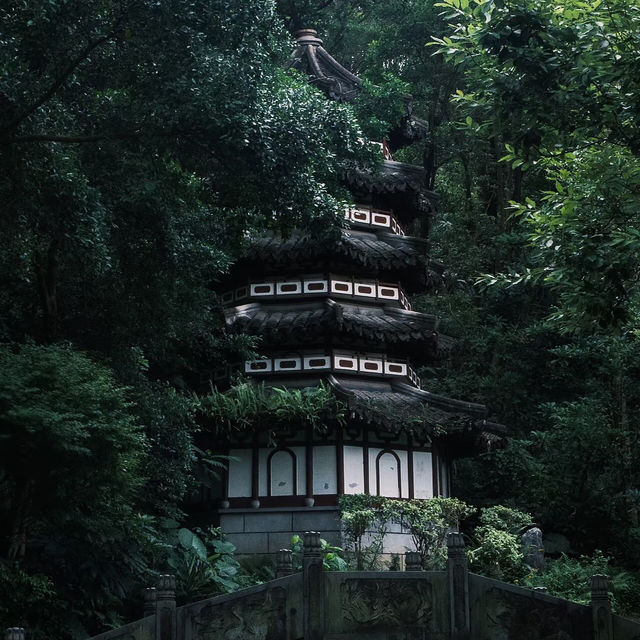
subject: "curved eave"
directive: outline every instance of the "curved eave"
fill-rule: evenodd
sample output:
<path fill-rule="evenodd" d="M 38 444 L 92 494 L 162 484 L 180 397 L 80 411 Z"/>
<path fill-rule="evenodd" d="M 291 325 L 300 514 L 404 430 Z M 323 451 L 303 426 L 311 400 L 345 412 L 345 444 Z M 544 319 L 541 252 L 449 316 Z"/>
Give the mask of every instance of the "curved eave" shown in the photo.
<path fill-rule="evenodd" d="M 379 171 L 369 171 L 355 165 L 348 166 L 344 169 L 343 178 L 352 185 L 378 193 L 414 192 L 423 194 L 426 198 L 433 202 L 437 200 L 436 194 L 428 190 L 424 186 L 426 178 L 426 170 L 420 166 L 389 160 L 384 160 Z"/>
<path fill-rule="evenodd" d="M 327 93 L 330 98 L 340 101 L 349 101 L 355 98 L 362 84 L 362 80 L 357 76 L 349 71 L 327 52 L 322 45 L 322 41 L 314 30 L 306 29 L 297 33 L 297 46 L 293 53 L 291 66 L 308 74 L 312 83 L 316 84 Z"/>
<path fill-rule="evenodd" d="M 316 386 L 322 381 L 330 385 L 338 399 L 347 405 L 350 415 L 350 420 L 362 423 L 382 434 L 391 441 L 398 438 L 404 433 L 412 437 L 417 444 L 436 441 L 452 457 L 464 457 L 486 452 L 503 446 L 506 438 L 506 427 L 486 420 L 486 409 L 484 405 L 456 400 L 414 388 L 406 384 L 388 380 L 382 381 L 338 376 L 334 374 L 309 376 L 295 376 L 285 380 L 265 379 L 266 384 L 273 387 L 300 388 Z"/>
<path fill-rule="evenodd" d="M 310 29 L 303 29 L 296 34 L 296 47 L 293 52 L 289 65 L 307 74 L 311 83 L 317 86 L 326 93 L 329 98 L 343 102 L 348 102 L 355 99 L 363 84 L 362 79 L 348 70 L 333 57 L 323 46 L 322 40 L 317 36 L 317 31 Z M 412 95 L 405 95 L 406 115 L 398 125 L 389 132 L 390 147 L 395 150 L 408 145 L 423 137 L 428 129 L 426 122 L 412 115 Z"/>
<path fill-rule="evenodd" d="M 438 441 L 439 446 L 445 448 L 451 457 L 460 458 L 488 452 L 505 444 L 506 427 L 476 416 L 486 413 L 486 408 L 482 405 L 455 400 L 417 389 L 402 383 L 390 383 L 391 391 L 378 391 L 355 389 L 331 376 L 329 380 L 338 397 L 346 401 L 354 417 L 385 430 L 388 435 L 395 438 L 403 432 L 407 433 L 418 442 Z"/>
<path fill-rule="evenodd" d="M 293 340 L 304 345 L 322 340 L 327 333 L 333 333 L 356 337 L 377 346 L 381 344 L 391 346 L 400 344 L 418 354 L 433 354 L 439 346 L 441 336 L 437 333 L 438 317 L 388 306 L 371 306 L 340 302 L 328 299 L 318 301 L 281 303 L 257 302 L 231 308 L 225 311 L 227 327 L 234 333 L 247 333 L 262 336 L 266 345 L 284 344 Z M 441 338 L 446 349 L 451 339 L 447 337 Z"/>
<path fill-rule="evenodd" d="M 385 233 L 372 233 L 353 230 L 343 230 L 340 239 L 313 238 L 296 234 L 285 240 L 275 236 L 267 236 L 251 239 L 247 258 L 265 261 L 275 264 L 289 264 L 293 262 L 310 262 L 324 257 L 339 256 L 348 258 L 357 264 L 377 269 L 413 267 L 427 264 L 427 240 Z"/>
<path fill-rule="evenodd" d="M 389 131 L 387 138 L 387 142 L 389 149 L 392 153 L 399 149 L 414 143 L 419 140 L 423 139 L 428 131 L 428 123 L 424 120 L 416 117 L 411 114 L 412 108 L 412 97 L 407 95 L 405 102 L 407 109 L 407 114 L 399 125 Z"/>
<path fill-rule="evenodd" d="M 337 396 L 348 404 L 353 416 L 361 419 L 368 423 L 379 425 L 393 432 L 406 431 L 419 440 L 425 440 L 463 434 L 474 438 L 483 431 L 490 431 L 486 426 L 491 424 L 484 419 L 487 410 L 484 405 L 456 400 L 414 388 L 404 383 L 351 380 L 330 375 L 328 381 L 335 391 Z"/>

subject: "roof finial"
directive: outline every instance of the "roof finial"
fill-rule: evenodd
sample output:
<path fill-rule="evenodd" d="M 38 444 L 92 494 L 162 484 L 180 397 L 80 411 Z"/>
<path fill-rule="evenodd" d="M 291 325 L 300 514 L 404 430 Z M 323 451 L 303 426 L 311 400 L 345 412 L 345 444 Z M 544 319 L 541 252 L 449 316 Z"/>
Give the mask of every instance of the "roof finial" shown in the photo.
<path fill-rule="evenodd" d="M 323 44 L 323 42 L 317 35 L 317 31 L 314 29 L 310 29 L 302 29 L 295 32 L 295 36 L 298 44 L 301 45 L 312 45 L 319 46 Z"/>

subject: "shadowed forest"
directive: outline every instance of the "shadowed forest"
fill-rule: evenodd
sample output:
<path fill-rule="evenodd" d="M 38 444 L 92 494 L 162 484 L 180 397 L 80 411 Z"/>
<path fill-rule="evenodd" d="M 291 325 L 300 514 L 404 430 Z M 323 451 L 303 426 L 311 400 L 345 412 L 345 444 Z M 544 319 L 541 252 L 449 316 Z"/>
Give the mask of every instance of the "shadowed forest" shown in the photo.
<path fill-rule="evenodd" d="M 414 517 L 425 537 L 425 562 L 438 567 L 440 530 L 457 521 L 469 539 L 471 570 L 586 603 L 592 573 L 610 574 L 616 611 L 640 618 L 640 67 L 640 2 L 636 0 L 359 0 L 9 0 L 0 6 L 0 627 L 25 626 L 33 639 L 85 638 L 140 616 L 143 590 L 159 572 L 176 573 L 181 601 L 241 588 L 273 577 L 273 567 L 236 559 L 232 545 L 190 515 L 189 500 L 201 484 L 213 484 L 226 465 L 222 451 L 200 443 L 258 422 L 319 421 L 342 410 L 327 389 L 265 397 L 260 390 L 229 399 L 211 385 L 215 368 L 254 356 L 259 342 L 250 336 L 227 334 L 215 284 L 244 252 L 249 234 L 300 229 L 314 235 L 340 228 L 349 196 L 340 175 L 351 162 L 375 169 L 380 160 L 364 140 L 382 140 L 403 117 L 407 93 L 423 134 L 393 157 L 427 169 L 427 187 L 438 194 L 438 211 L 430 225 L 430 258 L 443 274 L 428 294 L 412 299 L 414 309 L 441 316 L 440 331 L 456 340 L 444 357 L 419 373 L 425 390 L 488 405 L 491 419 L 507 426 L 507 442 L 482 456 L 455 461 L 452 500 L 435 502 Z M 365 81 L 353 103 L 333 102 L 288 65 L 296 29 L 316 28 L 330 54 Z M 329 569 L 375 563 L 375 550 L 358 549 L 360 525 L 395 511 L 393 504 L 360 499 L 342 504 L 352 550 L 327 549 Z M 547 569 L 535 572 L 527 563 L 519 540 L 523 527 L 536 523 L 546 535 Z"/>

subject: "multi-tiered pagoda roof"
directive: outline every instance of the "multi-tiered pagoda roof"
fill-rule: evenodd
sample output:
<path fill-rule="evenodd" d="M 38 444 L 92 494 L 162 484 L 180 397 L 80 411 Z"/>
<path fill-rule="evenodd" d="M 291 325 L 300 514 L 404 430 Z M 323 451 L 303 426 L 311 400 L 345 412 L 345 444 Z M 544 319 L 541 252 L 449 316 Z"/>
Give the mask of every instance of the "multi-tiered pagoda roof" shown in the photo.
<path fill-rule="evenodd" d="M 321 435 L 304 426 L 295 427 L 274 446 L 267 435 L 258 432 L 229 443 L 229 451 L 233 456 L 222 502 L 221 524 L 229 534 L 242 514 L 243 530 L 233 539 L 236 544 L 250 534 L 245 527 L 265 527 L 271 550 L 271 537 L 284 532 L 257 523 L 252 510 L 270 508 L 295 519 L 296 509 L 328 509 L 341 494 L 368 493 L 400 498 L 424 498 L 449 494 L 450 461 L 487 448 L 501 438 L 502 426 L 487 421 L 485 406 L 449 398 L 424 390 L 417 371 L 435 361 L 451 348 L 453 340 L 439 331 L 439 318 L 411 309 L 411 294 L 433 291 L 441 280 L 442 266 L 429 259 L 429 223 L 435 212 L 436 196 L 424 187 L 424 169 L 392 160 L 391 149 L 415 137 L 424 124 L 412 117 L 409 109 L 404 120 L 380 147 L 383 158 L 381 169 L 374 171 L 355 166 L 343 168 L 343 178 L 353 197 L 353 204 L 345 205 L 345 227 L 326 237 L 311 236 L 299 229 L 286 239 L 272 234 L 253 238 L 245 257 L 237 263 L 219 289 L 228 332 L 259 336 L 259 358 L 242 363 L 241 370 L 251 380 L 273 387 L 303 388 L 327 384 L 348 408 L 346 425 L 333 424 Z M 350 101 L 363 83 L 328 54 L 314 31 L 299 32 L 293 63 L 332 99 Z M 219 374 L 230 379 L 229 370 Z"/>

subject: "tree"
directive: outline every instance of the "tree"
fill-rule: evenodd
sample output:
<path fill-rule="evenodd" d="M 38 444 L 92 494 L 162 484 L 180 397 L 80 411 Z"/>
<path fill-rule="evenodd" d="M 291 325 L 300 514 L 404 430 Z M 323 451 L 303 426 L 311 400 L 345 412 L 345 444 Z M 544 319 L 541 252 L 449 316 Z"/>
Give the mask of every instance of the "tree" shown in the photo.
<path fill-rule="evenodd" d="M 440 3 L 452 23 L 449 35 L 437 40 L 441 52 L 464 73 L 466 87 L 454 97 L 467 130 L 497 137 L 505 151 L 501 161 L 519 179 L 519 187 L 502 205 L 512 230 L 520 236 L 496 238 L 512 248 L 513 255 L 482 278 L 486 308 L 495 314 L 493 333 L 501 326 L 484 385 L 508 390 L 512 410 L 519 404 L 517 432 L 508 449 L 484 462 L 500 471 L 487 483 L 473 473 L 465 477 L 467 490 L 505 499 L 505 494 L 535 510 L 543 525 L 559 529 L 584 551 L 607 545 L 624 563 L 638 564 L 630 552 L 637 537 L 637 476 L 627 461 L 637 455 L 637 375 L 631 362 L 637 349 L 638 218 L 637 213 L 637 105 L 632 98 L 639 78 L 633 61 L 639 15 L 637 2 L 543 3 L 536 0 L 483 1 L 446 0 Z M 465 344 L 475 346 L 479 364 L 487 359 L 484 340 L 472 339 L 470 332 Z M 519 315 L 507 314 L 509 300 L 521 300 Z M 453 385 L 462 376 L 456 373 L 446 384 Z M 515 339 L 509 347 L 504 338 L 510 334 Z M 486 468 L 482 462 L 476 469 L 480 476 Z"/>
<path fill-rule="evenodd" d="M 136 512 L 137 496 L 144 480 L 140 475 L 140 466 L 147 453 L 147 440 L 132 415 L 127 390 L 118 385 L 110 371 L 69 346 L 38 347 L 32 343 L 18 347 L 3 345 L 0 351 L 0 442 L 0 492 L 3 498 L 0 537 L 3 557 L 55 574 L 56 584 L 67 597 L 76 599 L 78 613 L 89 603 L 98 607 L 115 596 L 123 595 L 132 576 L 144 574 L 144 525 Z"/>
<path fill-rule="evenodd" d="M 0 145 L 4 228 L 6 233 L 4 300 L 5 334 L 12 338 L 28 333 L 50 341 L 64 336 L 115 355 L 122 347 L 140 346 L 149 361 L 174 367 L 185 351 L 175 352 L 177 341 L 215 356 L 212 335 L 216 329 L 213 298 L 206 288 L 241 250 L 247 230 L 290 229 L 295 225 L 319 229 L 340 219 L 340 206 L 331 191 L 338 183 L 337 164 L 341 158 L 354 158 L 361 147 L 359 130 L 349 108 L 327 101 L 294 74 L 282 71 L 292 46 L 270 1 L 239 2 L 171 0 L 160 3 L 102 1 L 98 3 L 67 2 L 12 4 L 2 9 Z"/>
<path fill-rule="evenodd" d="M 254 344 L 245 338 L 228 339 L 211 286 L 246 247 L 246 234 L 273 230 L 287 233 L 297 225 L 314 232 L 333 228 L 343 219 L 340 162 L 370 157 L 351 108 L 330 102 L 295 72 L 285 70 L 293 46 L 271 0 L 168 0 L 160 2 L 54 0 L 27 4 L 12 2 L 0 7 L 0 189 L 3 244 L 0 254 L 0 339 L 7 343 L 2 350 L 2 427 L 6 438 L 0 456 L 0 480 L 3 497 L 2 557 L 16 558 L 34 578 L 24 584 L 53 583 L 59 597 L 75 604 L 74 617 L 98 632 L 123 614 L 122 601 L 163 564 L 164 518 L 183 519 L 182 501 L 190 489 L 198 451 L 195 447 L 197 392 L 207 387 L 207 375 L 228 357 L 246 353 Z"/>

